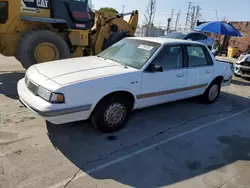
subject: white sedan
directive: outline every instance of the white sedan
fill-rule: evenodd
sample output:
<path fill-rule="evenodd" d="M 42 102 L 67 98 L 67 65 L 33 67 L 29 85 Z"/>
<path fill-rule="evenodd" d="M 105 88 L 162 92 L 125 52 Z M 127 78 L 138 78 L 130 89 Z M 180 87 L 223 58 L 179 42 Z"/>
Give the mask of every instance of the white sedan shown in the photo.
<path fill-rule="evenodd" d="M 128 119 L 130 111 L 151 106 L 201 95 L 205 103 L 212 103 L 216 100 L 220 93 L 221 86 L 229 86 L 232 76 L 232 65 L 225 63 L 217 62 L 206 46 L 200 43 L 189 41 L 160 38 L 134 38 L 127 38 L 120 41 L 96 56 L 69 59 L 34 65 L 27 70 L 25 77 L 18 82 L 18 92 L 21 102 L 44 119 L 55 124 L 59 124 L 83 120 L 91 118 L 95 126 L 100 130 L 104 132 L 113 132 L 122 128 Z"/>

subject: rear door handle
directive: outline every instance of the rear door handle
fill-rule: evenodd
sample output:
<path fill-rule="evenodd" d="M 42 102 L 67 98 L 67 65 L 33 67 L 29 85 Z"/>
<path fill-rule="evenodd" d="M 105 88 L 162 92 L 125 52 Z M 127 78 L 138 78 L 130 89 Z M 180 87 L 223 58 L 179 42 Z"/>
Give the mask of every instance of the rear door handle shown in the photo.
<path fill-rule="evenodd" d="M 183 77 L 184 75 L 184 73 L 180 73 L 175 76 L 179 77 Z"/>

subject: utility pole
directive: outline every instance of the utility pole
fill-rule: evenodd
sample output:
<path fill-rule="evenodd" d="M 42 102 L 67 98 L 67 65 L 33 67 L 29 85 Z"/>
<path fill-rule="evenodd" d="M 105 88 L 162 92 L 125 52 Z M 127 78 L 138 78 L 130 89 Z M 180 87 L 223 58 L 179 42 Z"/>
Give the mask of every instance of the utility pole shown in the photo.
<path fill-rule="evenodd" d="M 170 26 L 173 27 L 174 13 L 174 9 L 172 9 L 171 14 L 171 21 Z"/>
<path fill-rule="evenodd" d="M 199 5 L 196 6 L 196 11 L 193 25 L 193 29 L 195 27 L 198 19 L 199 19 L 200 15 L 200 11 L 201 9 Z"/>
<path fill-rule="evenodd" d="M 186 19 L 185 26 L 187 27 L 189 25 L 190 21 L 190 16 L 192 7 L 192 3 L 190 1 L 188 4 L 188 11 L 186 15 Z"/>
<path fill-rule="evenodd" d="M 125 12 L 125 5 L 122 5 L 122 14 L 126 13 Z"/>
<path fill-rule="evenodd" d="M 175 31 L 176 31 L 179 24 L 180 14 L 181 16 L 181 10 L 179 10 L 178 14 L 177 14 L 175 26 Z"/>
<path fill-rule="evenodd" d="M 167 35 L 170 31 L 170 28 L 171 18 L 168 18 L 167 22 L 168 20 L 167 29 Z"/>
<path fill-rule="evenodd" d="M 194 27 L 195 18 L 196 8 L 194 5 L 192 8 L 191 17 L 191 21 L 190 28 L 193 29 Z"/>
<path fill-rule="evenodd" d="M 218 12 L 216 8 L 215 10 L 217 21 L 219 21 Z"/>

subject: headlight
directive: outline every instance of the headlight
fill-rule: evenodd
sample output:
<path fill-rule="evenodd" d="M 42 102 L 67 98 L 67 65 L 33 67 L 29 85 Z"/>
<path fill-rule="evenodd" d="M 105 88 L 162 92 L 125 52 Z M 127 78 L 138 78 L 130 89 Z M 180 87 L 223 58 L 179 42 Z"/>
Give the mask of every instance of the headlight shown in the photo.
<path fill-rule="evenodd" d="M 51 92 L 48 90 L 40 86 L 39 87 L 37 93 L 37 95 L 49 102 L 54 103 L 63 103 L 65 102 L 64 95 L 60 93 L 55 93 Z"/>
<path fill-rule="evenodd" d="M 51 93 L 51 92 L 40 86 L 38 88 L 37 95 L 38 95 L 42 98 L 48 101 L 50 101 Z"/>

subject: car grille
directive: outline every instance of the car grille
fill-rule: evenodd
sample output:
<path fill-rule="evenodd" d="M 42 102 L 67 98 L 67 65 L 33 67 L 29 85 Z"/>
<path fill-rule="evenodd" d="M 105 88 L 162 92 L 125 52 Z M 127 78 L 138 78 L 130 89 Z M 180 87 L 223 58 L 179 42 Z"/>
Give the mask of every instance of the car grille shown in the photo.
<path fill-rule="evenodd" d="M 25 83 L 27 87 L 32 93 L 36 95 L 38 90 L 38 85 L 35 84 L 26 77 L 28 76 L 25 76 Z"/>
<path fill-rule="evenodd" d="M 241 65 L 246 66 L 250 66 L 250 62 L 242 62 Z"/>
<path fill-rule="evenodd" d="M 250 77 L 250 71 L 243 71 L 242 69 L 242 74 L 245 75 L 249 75 Z"/>

